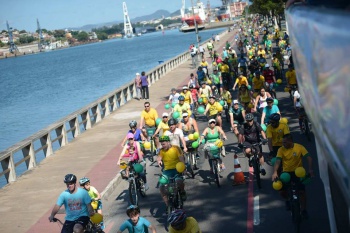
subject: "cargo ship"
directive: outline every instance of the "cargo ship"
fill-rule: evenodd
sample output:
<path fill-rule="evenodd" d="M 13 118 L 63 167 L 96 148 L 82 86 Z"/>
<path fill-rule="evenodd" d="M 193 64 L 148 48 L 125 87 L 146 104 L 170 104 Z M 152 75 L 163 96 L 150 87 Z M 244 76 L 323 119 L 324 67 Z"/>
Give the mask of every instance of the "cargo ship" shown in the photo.
<path fill-rule="evenodd" d="M 200 0 L 198 0 L 195 6 L 188 8 L 189 13 L 185 14 L 185 0 L 182 0 L 182 7 L 180 11 L 181 11 L 182 21 L 183 25 L 181 26 L 179 30 L 183 32 L 195 31 L 195 22 L 197 25 L 198 30 L 201 30 L 205 28 L 204 24 L 207 18 L 204 5 Z"/>

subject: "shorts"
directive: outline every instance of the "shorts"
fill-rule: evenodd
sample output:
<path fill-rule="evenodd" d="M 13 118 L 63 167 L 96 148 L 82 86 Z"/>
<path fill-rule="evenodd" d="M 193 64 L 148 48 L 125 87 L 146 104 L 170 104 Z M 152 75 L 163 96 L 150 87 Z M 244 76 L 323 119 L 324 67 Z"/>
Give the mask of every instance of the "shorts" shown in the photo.
<path fill-rule="evenodd" d="M 297 187 L 297 189 L 301 191 L 305 191 L 305 185 L 301 182 L 299 177 L 296 176 L 294 172 L 287 172 L 289 173 L 291 178 L 290 180 L 296 183 Z M 286 184 L 283 184 L 281 191 L 287 191 L 290 186 L 290 183 Z"/>
<path fill-rule="evenodd" d="M 179 174 L 176 169 L 169 169 L 167 170 L 163 170 L 163 173 L 161 174 L 168 176 L 166 177 L 172 178 Z M 178 176 L 175 180 L 183 180 L 182 176 Z"/>
<path fill-rule="evenodd" d="M 91 219 L 87 216 L 82 216 L 77 219 L 78 220 L 71 221 L 67 220 L 65 221 L 61 231 L 61 233 L 73 233 L 73 231 L 74 225 L 78 223 L 78 224 L 82 225 L 84 229 L 85 229 L 90 220 Z"/>
<path fill-rule="evenodd" d="M 251 148 L 253 147 L 252 144 L 258 143 L 256 142 L 252 143 L 245 141 L 243 143 L 244 147 Z M 259 154 L 262 150 L 261 146 L 254 146 L 254 150 L 255 149 Z"/>

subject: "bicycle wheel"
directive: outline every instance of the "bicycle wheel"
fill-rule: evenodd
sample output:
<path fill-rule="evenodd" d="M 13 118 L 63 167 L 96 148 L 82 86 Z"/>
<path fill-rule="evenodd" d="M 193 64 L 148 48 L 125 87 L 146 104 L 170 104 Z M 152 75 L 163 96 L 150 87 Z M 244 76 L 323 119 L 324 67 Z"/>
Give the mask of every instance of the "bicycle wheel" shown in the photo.
<path fill-rule="evenodd" d="M 130 180 L 129 187 L 129 197 L 130 203 L 134 205 L 138 205 L 138 198 L 137 191 L 136 187 L 135 180 L 131 181 Z"/>
<path fill-rule="evenodd" d="M 195 174 L 194 176 L 194 169 L 192 159 L 192 152 L 188 152 L 187 154 L 186 152 L 186 157 L 187 171 L 191 176 L 191 178 L 194 178 Z"/>
<path fill-rule="evenodd" d="M 295 232 L 298 233 L 300 232 L 301 214 L 300 209 L 300 204 L 298 200 L 294 200 L 293 198 L 293 201 L 291 203 L 291 212 L 293 224 L 294 224 Z"/>
<path fill-rule="evenodd" d="M 139 192 L 142 197 L 146 197 L 146 193 L 145 190 L 142 189 L 142 188 L 144 185 L 144 183 L 142 179 L 140 178 L 137 179 L 138 185 L 138 187 L 137 188 Z"/>
<path fill-rule="evenodd" d="M 215 181 L 218 187 L 220 187 L 219 173 L 218 168 L 218 162 L 215 158 L 213 161 L 212 159 L 212 168 L 214 175 Z"/>
<path fill-rule="evenodd" d="M 151 150 L 148 158 L 150 162 L 152 162 L 153 164 L 154 160 L 154 153 L 155 155 L 154 150 L 155 150 L 154 141 L 155 140 L 151 139 Z"/>
<path fill-rule="evenodd" d="M 306 117 L 306 115 L 303 120 L 303 123 L 304 133 L 306 136 L 309 142 L 310 140 L 311 142 L 310 130 L 308 121 Z"/>
<path fill-rule="evenodd" d="M 177 209 L 182 209 L 183 207 L 183 201 L 181 195 L 180 190 L 177 190 L 176 195 L 174 202 L 176 210 Z"/>
<path fill-rule="evenodd" d="M 259 159 L 256 158 L 254 154 L 254 156 L 253 167 L 256 180 L 258 188 L 261 189 L 261 185 L 260 170 L 260 166 Z"/>

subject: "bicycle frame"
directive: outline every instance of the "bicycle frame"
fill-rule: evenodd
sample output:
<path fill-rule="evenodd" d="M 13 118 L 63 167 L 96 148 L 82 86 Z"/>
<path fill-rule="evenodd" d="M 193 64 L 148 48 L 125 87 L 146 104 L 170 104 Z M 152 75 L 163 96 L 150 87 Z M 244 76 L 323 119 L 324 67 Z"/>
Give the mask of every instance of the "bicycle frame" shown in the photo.
<path fill-rule="evenodd" d="M 256 147 L 260 147 L 262 144 L 262 142 L 258 142 L 260 143 L 255 143 L 250 147 L 249 148 L 251 149 L 251 156 L 254 173 L 256 180 L 258 188 L 261 189 L 261 181 L 260 172 L 261 174 L 260 167 L 260 160 L 258 150 L 257 152 Z M 245 149 L 249 147 L 245 147 L 244 148 L 244 155 L 245 153 Z"/>
<path fill-rule="evenodd" d="M 288 188 L 288 192 L 291 209 L 291 214 L 293 223 L 295 227 L 295 231 L 298 233 L 300 232 L 300 224 L 302 219 L 301 214 L 300 197 L 298 188 L 296 183 L 292 181 L 291 181 Z"/>
<path fill-rule="evenodd" d="M 182 209 L 183 207 L 183 201 L 180 193 L 180 189 L 177 184 L 175 179 L 179 177 L 179 175 L 177 175 L 169 179 L 169 183 L 166 186 L 168 202 L 168 213 L 171 213 L 173 210 L 178 209 Z"/>

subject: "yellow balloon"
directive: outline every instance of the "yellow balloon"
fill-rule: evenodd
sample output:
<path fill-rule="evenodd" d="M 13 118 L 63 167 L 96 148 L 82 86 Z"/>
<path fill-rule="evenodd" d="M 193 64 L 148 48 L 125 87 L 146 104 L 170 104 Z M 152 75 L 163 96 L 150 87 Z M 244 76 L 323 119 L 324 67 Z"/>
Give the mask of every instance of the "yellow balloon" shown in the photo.
<path fill-rule="evenodd" d="M 188 137 L 189 140 L 194 140 L 194 135 L 193 134 L 189 134 Z"/>
<path fill-rule="evenodd" d="M 179 162 L 176 164 L 176 168 L 177 172 L 182 173 L 185 169 L 186 168 L 184 163 L 183 162 Z"/>
<path fill-rule="evenodd" d="M 288 119 L 286 118 L 281 118 L 280 121 L 280 123 L 288 124 Z"/>
<path fill-rule="evenodd" d="M 281 79 L 277 79 L 276 83 L 277 82 L 279 84 L 283 83 L 282 82 L 282 80 Z"/>
<path fill-rule="evenodd" d="M 214 144 L 219 148 L 221 148 L 223 145 L 223 141 L 221 139 L 217 139 L 219 140 L 216 140 Z"/>
<path fill-rule="evenodd" d="M 197 132 L 196 131 L 193 135 L 194 140 L 197 140 L 199 137 L 199 133 Z"/>
<path fill-rule="evenodd" d="M 208 81 L 206 81 L 208 85 L 211 85 L 212 83 L 213 82 L 209 79 L 206 80 Z"/>
<path fill-rule="evenodd" d="M 232 102 L 231 98 L 230 100 L 229 98 L 227 101 L 228 104 L 231 104 Z"/>
<path fill-rule="evenodd" d="M 122 170 L 126 169 L 128 165 L 127 164 L 125 161 L 120 162 L 120 165 L 119 166 L 121 170 Z"/>
<path fill-rule="evenodd" d="M 96 224 L 98 224 L 103 221 L 103 215 L 99 214 L 100 213 L 95 213 L 94 215 L 90 217 L 91 221 Z"/>
<path fill-rule="evenodd" d="M 94 210 L 96 210 L 98 206 L 98 201 L 93 201 L 92 200 L 91 205 Z"/>
<path fill-rule="evenodd" d="M 206 104 L 208 103 L 208 100 L 205 96 L 203 99 L 203 103 Z"/>
<path fill-rule="evenodd" d="M 150 149 L 151 147 L 151 143 L 149 142 L 145 142 L 144 145 L 145 150 L 146 149 Z"/>
<path fill-rule="evenodd" d="M 302 167 L 298 167 L 297 169 L 296 167 L 295 174 L 296 176 L 300 178 L 301 178 L 305 177 L 306 173 L 305 169 Z"/>
<path fill-rule="evenodd" d="M 218 112 L 224 111 L 223 110 L 223 106 L 222 105 L 218 105 L 217 108 Z"/>
<path fill-rule="evenodd" d="M 281 181 L 279 180 L 277 181 L 276 181 L 272 183 L 273 189 L 278 190 L 280 190 L 281 189 L 283 185 Z"/>

